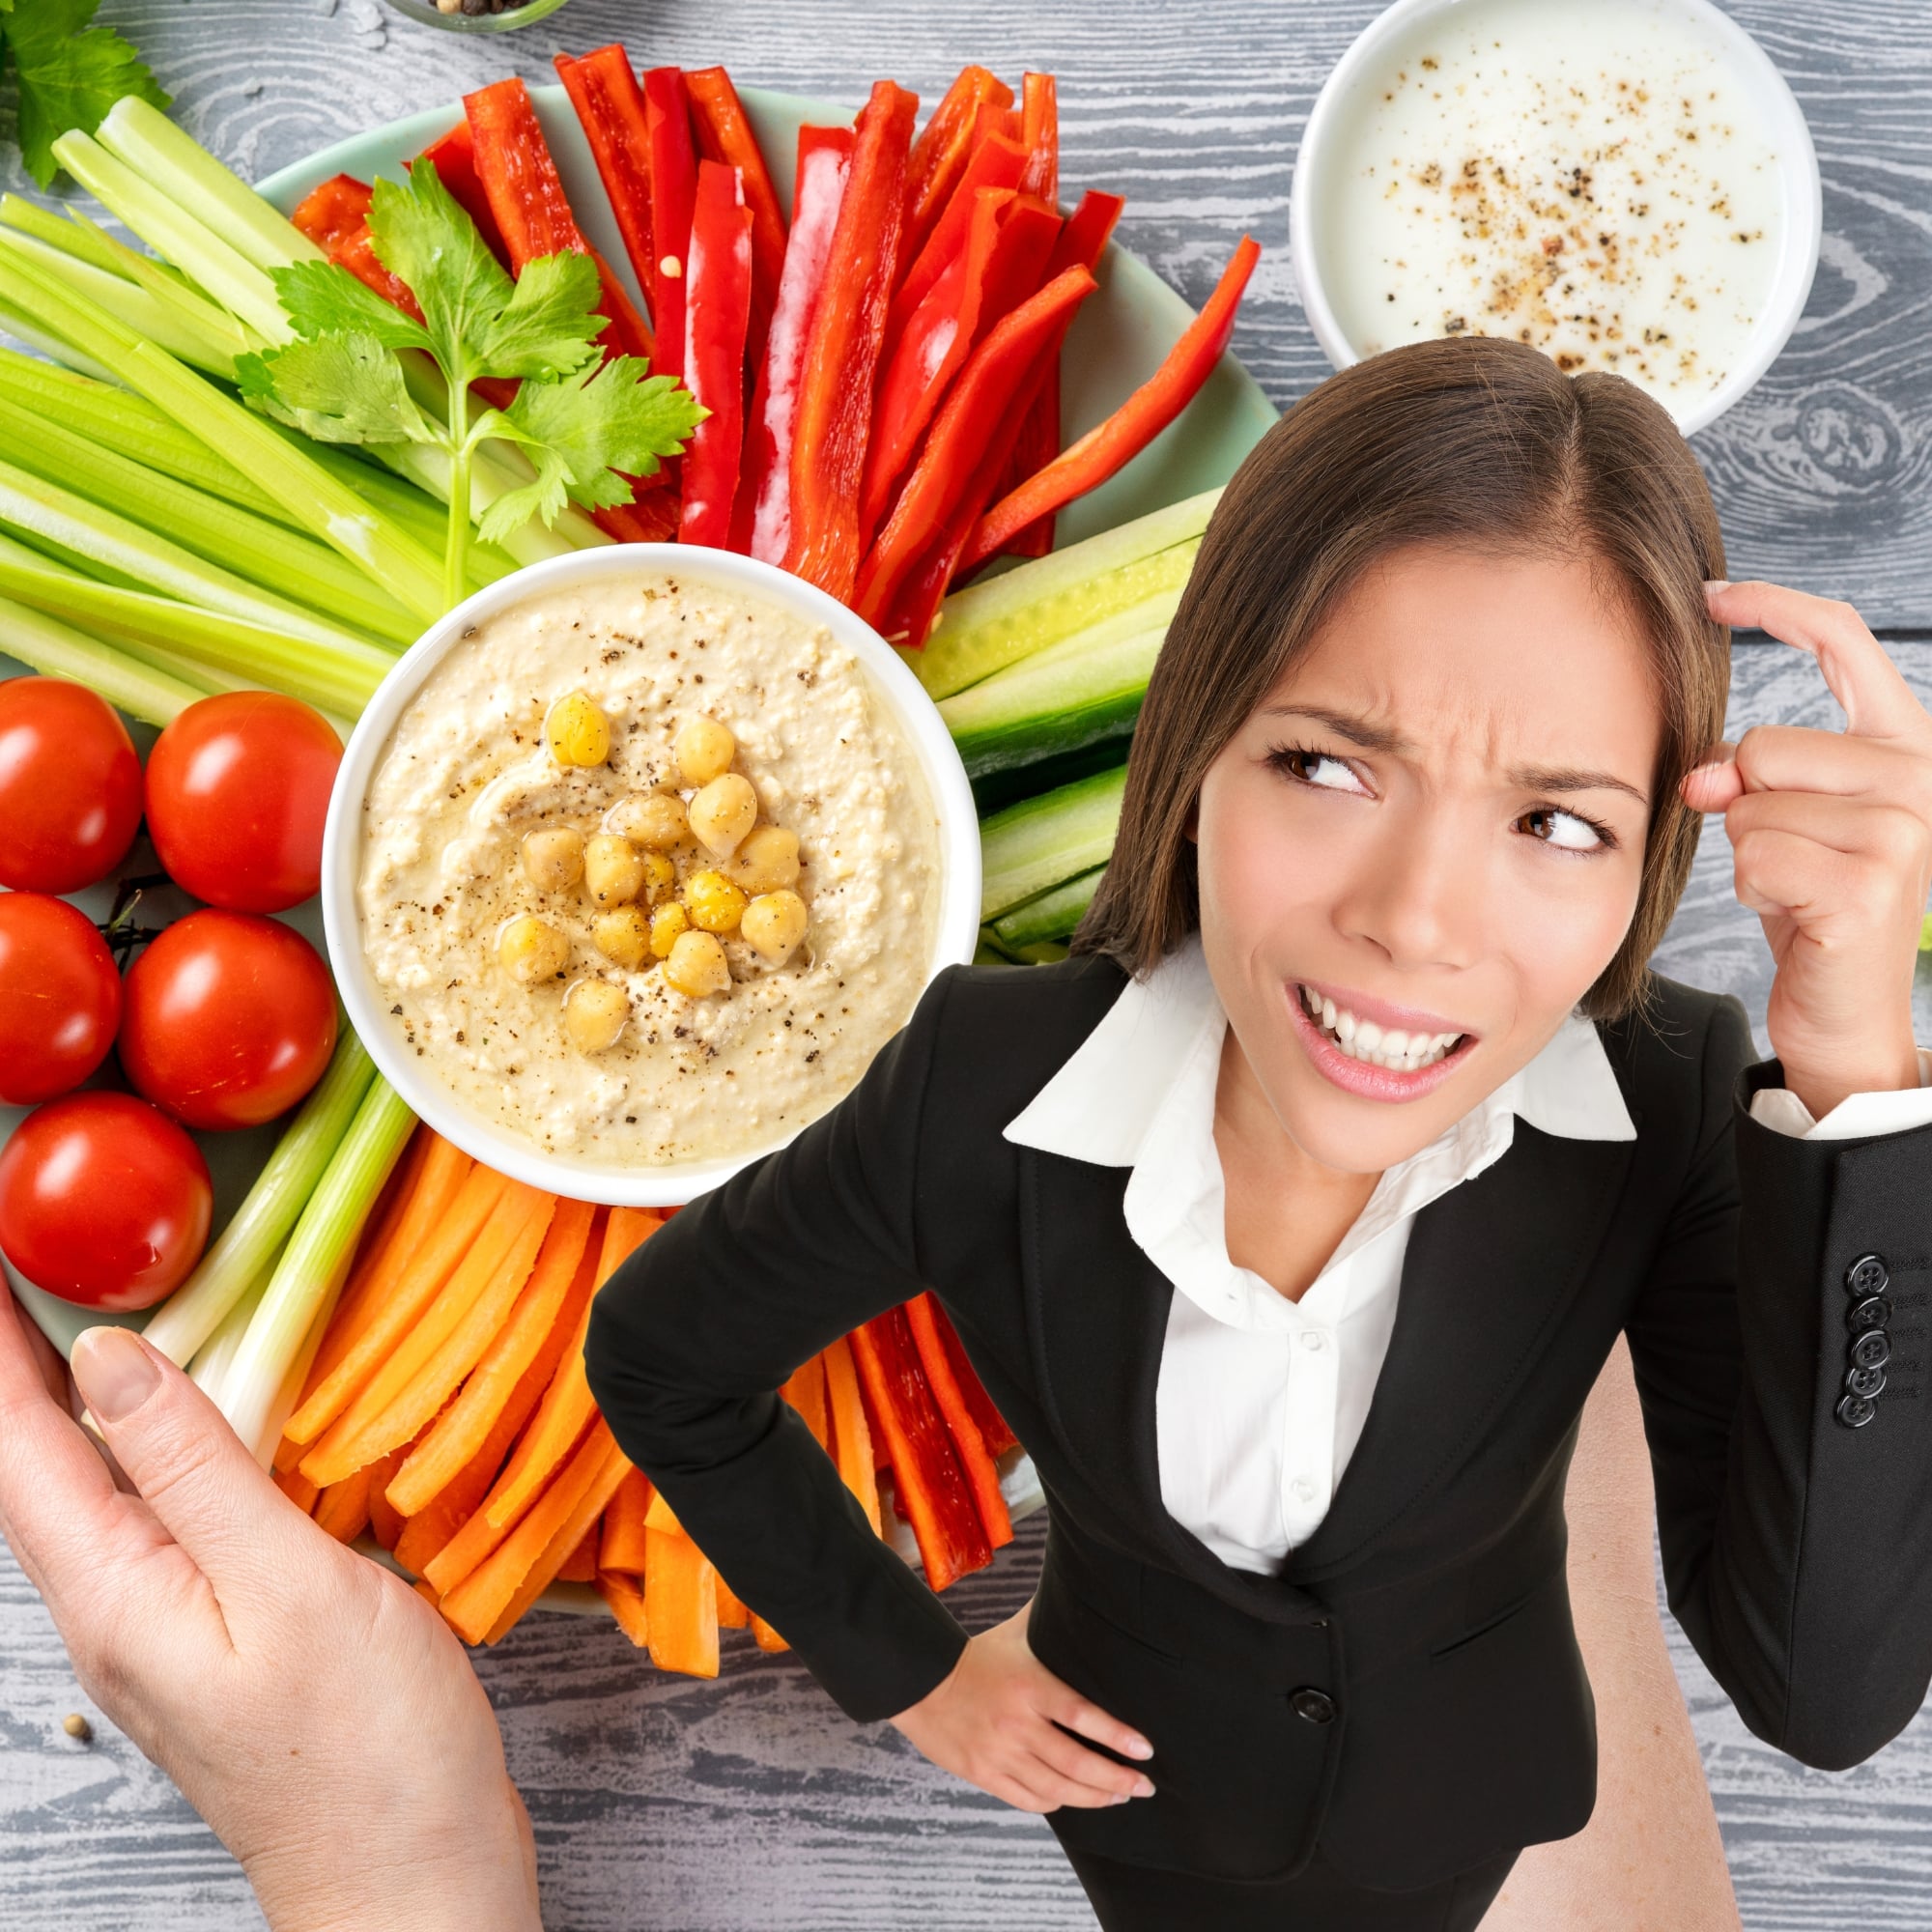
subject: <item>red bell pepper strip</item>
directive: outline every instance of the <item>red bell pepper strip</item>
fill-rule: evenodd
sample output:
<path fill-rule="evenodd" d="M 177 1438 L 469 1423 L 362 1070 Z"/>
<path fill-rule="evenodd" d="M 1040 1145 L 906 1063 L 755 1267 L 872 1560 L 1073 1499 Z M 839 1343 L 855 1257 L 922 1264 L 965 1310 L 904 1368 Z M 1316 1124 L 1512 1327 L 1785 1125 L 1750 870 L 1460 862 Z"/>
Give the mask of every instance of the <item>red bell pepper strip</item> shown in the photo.
<path fill-rule="evenodd" d="M 686 339 L 683 362 L 687 385 L 698 403 L 712 412 L 693 433 L 682 463 L 680 541 L 724 548 L 728 539 L 743 447 L 745 357 L 753 275 L 753 213 L 745 203 L 739 168 L 706 159 L 698 164 L 686 278 Z"/>
<path fill-rule="evenodd" d="M 1040 199 L 1021 193 L 1010 204 L 986 270 L 985 294 L 980 316 L 980 334 L 981 338 L 997 321 L 1036 294 L 1051 278 L 1046 271 L 1064 225 L 1063 219 Z"/>
<path fill-rule="evenodd" d="M 761 356 L 782 270 L 786 244 L 786 230 L 777 194 L 763 156 L 740 99 L 723 66 L 685 72 L 693 128 L 699 156 L 741 169 L 745 204 L 753 215 L 753 318 L 749 339 L 753 362 Z"/>
<path fill-rule="evenodd" d="M 664 66 L 645 72 L 642 82 L 649 139 L 652 244 L 657 251 L 649 296 L 659 339 L 656 371 L 678 379 L 683 373 L 685 276 L 696 187 L 696 157 L 683 71 Z"/>
<path fill-rule="evenodd" d="M 1047 359 L 1045 377 L 1024 417 L 1013 452 L 994 495 L 1001 498 L 1053 460 L 1061 450 L 1061 353 L 1057 345 Z M 1097 273 L 1098 262 L 1124 205 L 1122 197 L 1090 189 L 1064 227 L 1047 269 L 1047 278 L 1077 263 Z M 1004 548 L 1004 554 L 1035 558 L 1049 554 L 1054 547 L 1056 515 L 1050 512 L 1020 530 Z"/>
<path fill-rule="evenodd" d="M 653 244 L 650 194 L 649 144 L 644 96 L 624 47 L 613 43 L 577 59 L 561 54 L 554 56 L 554 67 L 568 94 L 591 150 L 638 285 L 647 305 L 653 302 L 657 257 Z"/>
<path fill-rule="evenodd" d="M 930 1589 L 941 1592 L 960 1576 L 989 1564 L 993 1551 L 941 1413 L 926 1380 L 905 1309 L 900 1306 L 868 1321 L 850 1335 L 855 1363 L 877 1426 L 883 1460 L 891 1463 L 895 1490 L 912 1524 Z"/>
<path fill-rule="evenodd" d="M 440 182 L 471 218 L 494 254 L 508 267 L 510 254 L 491 207 L 477 168 L 473 137 L 467 118 L 423 151 L 417 158 L 428 160 L 436 167 Z"/>
<path fill-rule="evenodd" d="M 991 1548 L 996 1550 L 1012 1541 L 1011 1518 L 1001 1490 L 997 1466 L 957 1378 L 937 1324 L 935 1300 L 927 1291 L 903 1306 L 927 1383 L 947 1427 Z"/>
<path fill-rule="evenodd" d="M 927 1296 L 932 1318 L 969 1408 L 975 1418 L 989 1453 L 996 1458 L 1017 1444 L 1018 1438 L 996 1406 L 968 1357 L 954 1326 L 943 1304 L 933 1297 Z"/>
<path fill-rule="evenodd" d="M 648 479 L 631 479 L 636 496 L 632 503 L 601 507 L 589 513 L 599 527 L 618 542 L 667 542 L 674 540 L 679 532 L 680 511 L 677 495 L 666 486 L 663 474 Z"/>
<path fill-rule="evenodd" d="M 605 354 L 652 355 L 650 330 L 611 270 L 579 230 L 524 81 L 514 76 L 464 97 L 466 113 L 473 138 L 477 173 L 508 250 L 512 270 L 520 272 L 528 261 L 551 253 L 575 252 L 588 254 L 598 266 L 603 291 L 597 310 L 606 316 Z"/>
<path fill-rule="evenodd" d="M 860 565 L 860 499 L 871 416 L 872 393 L 895 274 L 904 199 L 904 175 L 918 98 L 890 81 L 880 81 L 858 118 L 850 165 L 820 298 L 812 313 L 791 455 L 791 517 L 784 569 L 849 602 Z"/>
<path fill-rule="evenodd" d="M 970 156 L 980 108 L 990 105 L 1003 111 L 1013 103 L 1012 90 L 983 67 L 968 66 L 956 77 L 911 147 L 907 164 L 907 201 L 901 255 L 907 263 L 917 258 L 960 181 Z"/>
<path fill-rule="evenodd" d="M 892 491 L 937 405 L 980 335 L 987 269 L 1000 239 L 1002 219 L 1017 198 L 1012 190 L 980 190 L 965 242 L 907 324 L 878 383 L 861 509 L 862 535 L 867 541 L 890 506 Z"/>
<path fill-rule="evenodd" d="M 373 195 L 371 185 L 340 172 L 318 185 L 297 207 L 290 217 L 293 225 L 327 254 L 339 240 L 365 225 Z"/>
<path fill-rule="evenodd" d="M 852 608 L 881 631 L 905 581 L 936 539 L 985 461 L 989 444 L 1003 433 L 1017 437 L 1018 417 L 1012 413 L 1045 346 L 1096 285 L 1092 273 L 1078 267 L 1068 270 L 995 324 L 968 360 L 932 423 L 919 456 L 860 574 Z M 997 467 L 985 479 L 988 490 L 999 479 Z"/>
<path fill-rule="evenodd" d="M 371 233 L 366 223 L 341 238 L 327 251 L 331 260 L 345 269 L 378 295 L 419 324 L 423 321 L 423 313 L 412 293 L 402 279 L 387 269 L 376 255 Z"/>
<path fill-rule="evenodd" d="M 1056 82 L 1052 74 L 1028 71 L 1023 78 L 1021 139 L 1029 152 L 1027 170 L 1021 184 L 1022 191 L 1041 197 L 1051 206 L 1057 203 L 1059 185 L 1059 145 Z"/>
<path fill-rule="evenodd" d="M 791 455 L 811 321 L 824 281 L 853 147 L 852 129 L 805 127 L 800 129 L 790 235 L 765 352 L 760 361 L 747 431 L 730 548 L 775 564 L 781 563 L 789 545 Z"/>
<path fill-rule="evenodd" d="M 1244 235 L 1213 294 L 1156 372 L 1115 413 L 993 506 L 973 531 L 958 567 L 968 571 L 990 556 L 1039 516 L 1055 511 L 1112 476 L 1179 415 L 1208 377 L 1231 338 L 1238 304 L 1260 252 L 1260 245 Z"/>

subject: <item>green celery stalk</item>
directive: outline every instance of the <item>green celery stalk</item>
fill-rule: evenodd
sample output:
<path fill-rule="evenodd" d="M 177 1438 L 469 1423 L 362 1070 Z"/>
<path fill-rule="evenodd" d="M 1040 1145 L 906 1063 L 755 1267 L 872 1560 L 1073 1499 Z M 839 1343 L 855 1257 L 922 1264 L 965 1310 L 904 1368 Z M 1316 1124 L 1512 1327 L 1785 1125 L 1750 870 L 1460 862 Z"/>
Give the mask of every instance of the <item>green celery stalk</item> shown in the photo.
<path fill-rule="evenodd" d="M 128 228 L 229 312 L 273 345 L 295 339 L 270 277 L 210 227 L 77 128 L 60 136 L 52 145 L 58 162 Z"/>
<path fill-rule="evenodd" d="M 152 1316 L 144 1331 L 147 1340 L 177 1364 L 185 1366 L 205 1347 L 233 1308 L 269 1270 L 350 1131 L 376 1077 L 373 1063 L 353 1031 L 343 1024 L 329 1066 L 302 1105 L 233 1217 L 185 1283 Z"/>
<path fill-rule="evenodd" d="M 260 270 L 304 261 L 325 259 L 323 252 L 270 203 L 150 103 L 134 95 L 117 101 L 96 129 L 96 139 L 110 153 L 180 205 L 208 210 L 234 248 Z"/>
<path fill-rule="evenodd" d="M 934 699 L 946 697 L 1085 627 L 1179 586 L 1185 581 L 1203 530 L 1221 492 L 1209 491 L 957 592 L 944 602 L 940 621 L 923 650 L 906 654 L 908 663 Z"/>
<path fill-rule="evenodd" d="M 243 1293 L 186 1368 L 191 1379 L 218 1407 L 221 1404 L 224 1379 L 267 1288 L 270 1271 L 265 1270 Z"/>
<path fill-rule="evenodd" d="M 1106 864 L 1111 856 L 1124 791 L 1125 765 L 1082 779 L 1050 792 L 1016 803 L 982 822 L 982 923 L 993 921 L 1048 889 Z"/>
<path fill-rule="evenodd" d="M 185 678 L 151 668 L 130 655 L 49 615 L 0 597 L 0 648 L 40 673 L 86 684 L 116 707 L 147 723 L 164 726 L 186 706 L 209 694 Z"/>
<path fill-rule="evenodd" d="M 375 1080 L 298 1221 L 256 1315 L 231 1365 L 226 1383 L 224 1408 L 238 1435 L 263 1457 L 263 1440 L 286 1382 L 327 1297 L 339 1289 L 342 1270 L 370 1210 L 415 1124 L 414 1117 L 384 1081 Z"/>
<path fill-rule="evenodd" d="M 361 634 L 329 622 L 303 606 L 262 589 L 133 521 L 4 460 L 0 460 L 0 522 L 71 554 L 92 572 L 96 565 L 172 597 L 302 638 L 327 651 L 363 645 L 368 641 Z"/>
<path fill-rule="evenodd" d="M 282 507 L 228 463 L 153 404 L 123 387 L 0 347 L 0 401 L 8 402 L 197 489 L 296 528 Z M 440 529 L 440 518 L 431 511 L 431 519 Z"/>
<path fill-rule="evenodd" d="M 0 593 L 51 615 L 133 642 L 159 645 L 351 719 L 357 716 L 396 659 L 374 644 L 321 650 L 312 642 L 232 615 L 86 577 L 4 536 L 0 536 Z"/>
<path fill-rule="evenodd" d="M 29 349 L 69 372 L 104 384 L 112 384 L 113 378 L 107 368 L 55 331 L 43 327 L 30 314 L 0 294 L 0 328 Z"/>
<path fill-rule="evenodd" d="M 61 482 L 100 507 L 123 505 L 131 520 L 169 541 L 286 599 L 297 611 L 325 608 L 364 632 L 404 645 L 419 634 L 419 623 L 357 569 L 314 539 L 177 481 L 35 414 L 0 406 L 0 463 L 14 464 L 50 483 Z"/>

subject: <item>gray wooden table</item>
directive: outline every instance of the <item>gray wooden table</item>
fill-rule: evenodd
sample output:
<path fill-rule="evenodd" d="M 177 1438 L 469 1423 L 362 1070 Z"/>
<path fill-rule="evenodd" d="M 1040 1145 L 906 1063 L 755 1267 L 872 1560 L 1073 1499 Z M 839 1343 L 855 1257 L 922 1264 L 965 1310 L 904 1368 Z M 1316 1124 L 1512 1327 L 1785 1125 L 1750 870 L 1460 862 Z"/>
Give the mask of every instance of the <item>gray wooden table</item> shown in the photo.
<path fill-rule="evenodd" d="M 105 0 L 100 16 L 136 39 L 195 134 L 258 178 L 335 139 L 514 71 L 549 79 L 549 55 L 619 39 L 651 63 L 727 64 L 740 80 L 858 103 L 870 78 L 889 73 L 931 99 L 968 58 L 1014 76 L 1028 65 L 1060 74 L 1065 182 L 1125 192 L 1122 239 L 1198 302 L 1243 228 L 1266 243 L 1235 346 L 1282 406 L 1326 372 L 1294 295 L 1285 238 L 1293 150 L 1314 91 L 1376 0 L 905 0 L 891 10 L 860 0 L 583 0 L 526 34 L 469 42 L 409 25 L 376 0 Z M 611 1627 L 539 1614 L 479 1662 L 538 1834 L 548 1925 L 557 1932 L 818 1932 L 919 1926 L 930 1932 L 1045 1932 L 1094 1923 L 1045 1828 L 927 1768 L 889 1726 L 852 1727 L 795 1663 L 732 1640 L 715 1684 L 655 1675 Z M 1696 441 L 1724 515 L 1733 577 L 1765 575 L 1856 601 L 1932 700 L 1932 14 L 1925 0 L 1722 0 L 1774 56 L 1804 102 L 1826 183 L 1824 262 L 1799 334 L 1755 393 Z M 31 1588 L 0 1548 L 0 1923 L 20 1932 L 225 1932 L 262 1922 L 234 1865 L 176 1793 L 97 1713 L 94 1744 L 71 1744 L 59 1719 L 82 1703 L 58 1638 Z M 1836 1932 L 1932 1925 L 1932 1715 L 1873 1762 L 1840 1776 L 1804 1772 L 1749 1737 L 1675 1631 L 1672 1634 L 1749 1932 Z M 1770 972 L 1755 922 L 1736 907 L 1722 838 L 1710 843 L 1659 962 L 1670 974 L 1741 993 L 1761 1024 Z M 1810 664 L 1778 645 L 1746 641 L 1737 653 L 1732 729 L 1758 722 L 1837 723 Z M 1009 1615 L 1030 1594 L 1043 1529 L 1035 1518 L 994 1566 L 948 1599 L 971 1628 Z M 1932 1040 L 1932 979 L 1921 973 L 1919 1037 Z"/>

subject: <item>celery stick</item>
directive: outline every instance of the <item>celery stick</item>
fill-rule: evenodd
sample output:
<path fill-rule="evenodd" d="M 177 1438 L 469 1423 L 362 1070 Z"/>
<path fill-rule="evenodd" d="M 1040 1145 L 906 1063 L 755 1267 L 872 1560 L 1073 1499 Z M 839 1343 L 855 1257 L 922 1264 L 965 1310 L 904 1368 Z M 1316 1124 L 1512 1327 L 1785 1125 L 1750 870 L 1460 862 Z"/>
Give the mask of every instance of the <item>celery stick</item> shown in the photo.
<path fill-rule="evenodd" d="M 0 347 L 0 401 L 12 403 L 158 471 L 291 527 L 295 526 L 281 506 L 219 456 L 149 401 L 118 385 L 74 373 Z"/>
<path fill-rule="evenodd" d="M 150 103 L 134 95 L 118 100 L 96 129 L 97 141 L 178 204 L 207 210 L 236 249 L 259 269 L 267 270 L 301 261 L 326 259 L 321 250 L 266 200 Z"/>
<path fill-rule="evenodd" d="M 260 1307 L 232 1364 L 226 1385 L 225 1410 L 242 1440 L 260 1447 L 279 1394 L 347 1256 L 416 1121 L 387 1083 L 377 1078 L 301 1213 Z"/>
<path fill-rule="evenodd" d="M 191 1380 L 219 1407 L 223 1381 L 269 1284 L 270 1270 L 265 1269 L 240 1297 L 200 1350 L 186 1366 Z"/>
<path fill-rule="evenodd" d="M 55 331 L 43 327 L 25 311 L 0 294 L 0 330 L 66 371 L 108 384 L 114 378 L 105 366 Z"/>
<path fill-rule="evenodd" d="M 1125 766 L 1120 766 L 1020 802 L 983 821 L 981 831 L 983 872 L 981 921 L 991 921 L 1048 889 L 1107 863 L 1111 855 L 1124 790 Z"/>
<path fill-rule="evenodd" d="M 147 588 L 304 639 L 328 650 L 366 644 L 364 635 L 328 622 L 301 605 L 260 588 L 132 521 L 10 462 L 0 461 L 0 522 L 71 553 L 88 569 L 99 563 Z"/>
<path fill-rule="evenodd" d="M 172 1360 L 184 1366 L 204 1347 L 232 1308 L 271 1264 L 350 1130 L 376 1076 L 373 1064 L 355 1035 L 344 1024 L 328 1067 L 298 1113 L 231 1221 L 206 1252 L 190 1277 L 153 1314 L 144 1332 L 147 1339 Z"/>
<path fill-rule="evenodd" d="M 17 261 L 11 294 L 36 322 L 97 361 L 111 366 L 116 376 L 222 455 L 290 510 L 303 526 L 362 568 L 425 621 L 441 614 L 440 559 L 279 435 L 262 418 L 31 262 Z"/>
<path fill-rule="evenodd" d="M 47 613 L 108 635 L 178 649 L 189 657 L 346 717 L 357 716 L 396 659 L 374 644 L 321 650 L 313 642 L 234 616 L 79 575 L 5 536 L 0 536 L 0 593 Z"/>
<path fill-rule="evenodd" d="M 952 594 L 944 603 L 940 621 L 923 650 L 907 654 L 907 660 L 931 696 L 945 697 L 1087 625 L 1182 583 L 1220 491 L 1215 489 Z"/>
<path fill-rule="evenodd" d="M 212 563 L 222 565 L 290 601 L 297 610 L 323 608 L 376 637 L 406 645 L 420 633 L 417 621 L 373 583 L 367 576 L 318 541 L 176 481 L 29 412 L 12 411 L 0 402 L 0 459 L 68 486 L 100 506 L 122 505 L 132 520 Z"/>
<path fill-rule="evenodd" d="M 147 723 L 164 726 L 187 705 L 209 694 L 185 680 L 153 668 L 121 650 L 54 618 L 8 599 L 0 598 L 0 649 L 43 674 L 87 684 L 114 706 Z"/>
<path fill-rule="evenodd" d="M 355 1248 L 353 1243 L 344 1250 L 331 1275 L 300 1346 L 294 1357 L 270 1407 L 254 1449 L 257 1460 L 265 1468 L 272 1469 L 274 1454 L 280 1445 L 288 1422 L 298 1406 L 322 1342 L 336 1310 L 354 1262 Z"/>
<path fill-rule="evenodd" d="M 291 342 L 295 336 L 270 277 L 220 236 L 77 128 L 60 136 L 52 145 L 58 161 L 103 206 L 167 262 L 182 270 L 215 301 L 272 344 Z"/>

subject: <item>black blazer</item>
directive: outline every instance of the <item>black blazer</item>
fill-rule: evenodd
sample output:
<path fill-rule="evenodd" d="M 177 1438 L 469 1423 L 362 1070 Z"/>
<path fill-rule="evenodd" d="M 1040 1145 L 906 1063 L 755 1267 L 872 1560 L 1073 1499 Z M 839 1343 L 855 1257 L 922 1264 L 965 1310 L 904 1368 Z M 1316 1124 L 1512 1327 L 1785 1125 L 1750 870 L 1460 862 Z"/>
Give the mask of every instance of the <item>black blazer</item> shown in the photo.
<path fill-rule="evenodd" d="M 1164 1510 L 1155 1449 L 1155 1385 L 1172 1288 L 1125 1230 L 1125 1173 L 1009 1144 L 1001 1131 L 1071 1055 L 1124 984 L 1111 960 L 1044 967 L 951 969 L 838 1108 L 675 1218 L 614 1275 L 594 1305 L 587 1350 L 590 1383 L 615 1434 L 741 1598 L 771 1621 L 851 1718 L 878 1720 L 916 1702 L 952 1668 L 967 1634 L 916 1573 L 877 1538 L 799 1415 L 772 1393 L 801 1361 L 867 1319 L 929 1286 L 1045 1484 L 1051 1522 L 1029 1641 L 1046 1666 L 1152 1740 L 1154 1799 L 1049 1814 L 1066 1844 L 1147 1864 L 1229 1877 L 1292 1876 L 1316 1847 L 1360 1884 L 1400 1889 L 1584 1826 L 1595 1799 L 1595 1713 L 1566 1597 L 1563 1487 L 1583 1403 L 1620 1329 L 1629 1334 L 1653 1465 L 1668 1598 L 1697 1650 L 1754 1733 L 1813 1767 L 1843 1769 L 1880 1749 L 1917 1712 L 1932 1676 L 1932 1408 L 1920 1397 L 1932 1241 L 1932 1126 L 1861 1141 L 1801 1142 L 1749 1120 L 1748 1094 L 1782 1073 L 1758 1064 L 1740 1004 L 1659 980 L 1651 1018 L 1601 1028 L 1638 1137 L 1621 1142 L 1551 1138 L 1520 1120 L 1507 1154 L 1421 1211 L 1410 1232 L 1392 1339 L 1363 1433 L 1322 1523 L 1271 1577 L 1229 1568 Z M 1884 1273 L 1886 1291 L 1858 1316 L 1889 1335 L 1888 1383 L 1862 1427 L 1839 1420 L 1855 1308 Z"/>

